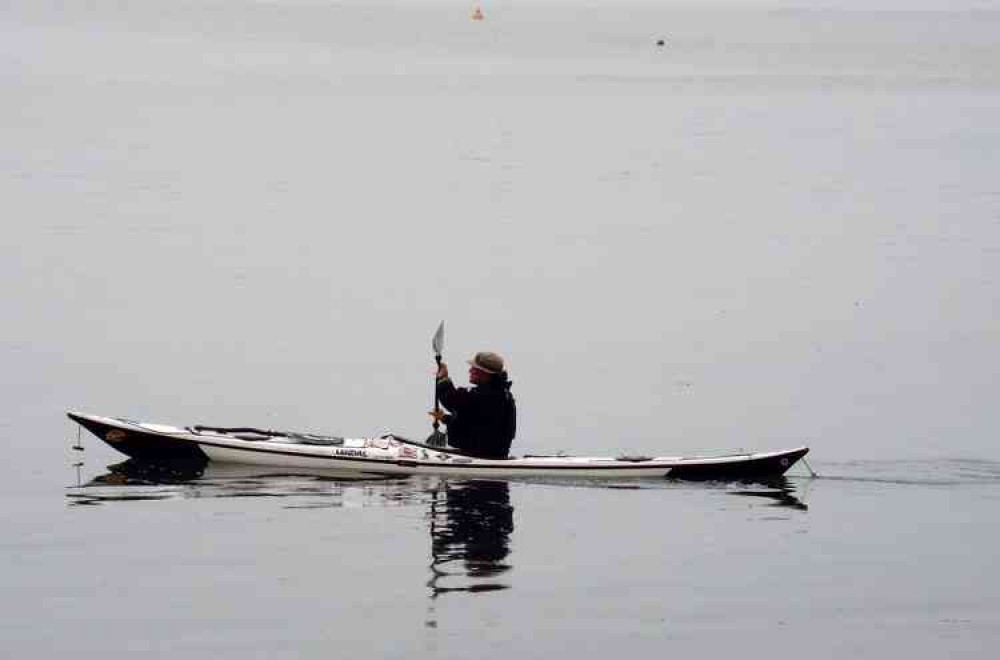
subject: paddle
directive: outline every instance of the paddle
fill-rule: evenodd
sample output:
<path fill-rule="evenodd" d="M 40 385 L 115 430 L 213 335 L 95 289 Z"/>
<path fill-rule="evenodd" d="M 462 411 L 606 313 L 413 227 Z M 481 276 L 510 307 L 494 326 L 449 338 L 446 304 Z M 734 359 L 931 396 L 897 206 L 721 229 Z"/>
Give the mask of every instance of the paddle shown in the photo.
<path fill-rule="evenodd" d="M 440 369 L 442 362 L 442 356 L 444 344 L 444 322 L 442 319 L 432 339 L 432 350 L 434 351 L 436 363 Z M 440 424 L 436 416 L 433 425 L 433 431 L 427 439 L 426 444 L 437 446 L 444 446 L 446 443 L 446 435 L 439 430 Z M 435 413 L 440 412 L 440 402 L 437 394 L 436 381 L 436 373 L 435 376 L 435 394 L 434 407 Z"/>

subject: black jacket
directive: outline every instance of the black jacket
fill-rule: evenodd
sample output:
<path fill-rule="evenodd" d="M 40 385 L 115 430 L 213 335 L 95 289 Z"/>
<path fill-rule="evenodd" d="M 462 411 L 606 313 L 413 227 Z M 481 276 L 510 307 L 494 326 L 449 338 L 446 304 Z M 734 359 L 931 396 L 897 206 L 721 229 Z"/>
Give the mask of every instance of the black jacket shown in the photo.
<path fill-rule="evenodd" d="M 448 444 L 471 456 L 483 458 L 506 458 L 516 433 L 516 403 L 510 391 L 511 384 L 504 372 L 497 375 L 488 383 L 469 388 L 457 387 L 447 378 L 437 381 L 437 394 L 441 404 L 450 413 L 442 420 L 448 425 Z"/>

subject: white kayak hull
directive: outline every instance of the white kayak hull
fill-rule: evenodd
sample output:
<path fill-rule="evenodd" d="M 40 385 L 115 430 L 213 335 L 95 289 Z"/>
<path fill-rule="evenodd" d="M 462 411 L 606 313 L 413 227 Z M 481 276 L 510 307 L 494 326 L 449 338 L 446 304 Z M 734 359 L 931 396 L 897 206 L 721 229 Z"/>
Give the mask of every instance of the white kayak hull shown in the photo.
<path fill-rule="evenodd" d="M 559 477 L 596 478 L 760 479 L 780 476 L 809 451 L 806 447 L 778 451 L 690 457 L 617 457 L 526 456 L 503 459 L 480 459 L 390 435 L 367 438 L 349 438 L 245 429 L 225 429 L 205 427 L 176 427 L 80 413 L 70 411 L 69 417 L 115 449 L 132 458 L 155 461 L 187 460 L 327 471 L 333 473 L 388 475 L 411 475 L 416 474 L 481 478 Z"/>

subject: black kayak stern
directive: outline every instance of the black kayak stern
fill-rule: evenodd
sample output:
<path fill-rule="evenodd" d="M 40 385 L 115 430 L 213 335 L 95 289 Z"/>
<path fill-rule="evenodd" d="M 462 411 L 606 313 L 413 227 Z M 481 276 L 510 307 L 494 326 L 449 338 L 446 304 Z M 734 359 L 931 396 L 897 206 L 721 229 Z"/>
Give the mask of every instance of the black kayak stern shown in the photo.
<path fill-rule="evenodd" d="M 778 477 L 782 475 L 808 453 L 809 449 L 804 447 L 799 449 L 761 457 L 755 457 L 750 460 L 730 463 L 725 463 L 709 466 L 700 465 L 680 466 L 671 469 L 667 476 L 668 479 L 692 480 L 696 481 L 717 480 L 755 480 Z"/>

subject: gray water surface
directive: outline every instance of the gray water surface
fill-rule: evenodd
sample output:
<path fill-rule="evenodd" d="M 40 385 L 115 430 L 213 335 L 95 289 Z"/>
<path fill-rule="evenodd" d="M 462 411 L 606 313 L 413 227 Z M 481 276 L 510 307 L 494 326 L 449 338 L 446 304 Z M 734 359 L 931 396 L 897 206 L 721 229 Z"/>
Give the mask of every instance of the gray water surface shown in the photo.
<path fill-rule="evenodd" d="M 859 2 L 483 2 L 486 21 L 470 21 L 473 4 L 456 1 L 187 0 L 71 3 L 0 1 L 0 328 L 0 435 L 5 443 L 0 651 L 7 656 L 178 654 L 188 657 L 459 657 L 644 656 L 666 652 L 771 657 L 777 649 L 821 656 L 979 657 L 998 641 L 997 505 L 1000 198 L 995 165 L 1000 148 L 1000 4 L 983 1 Z M 160 475 L 137 482 L 108 469 L 125 458 L 90 438 L 78 453 L 66 408 L 172 424 L 243 425 L 349 435 L 426 435 L 432 402 L 430 337 L 440 319 L 447 319 L 446 357 L 458 373 L 466 356 L 488 347 L 507 356 L 520 409 L 518 453 L 663 454 L 811 446 L 817 481 L 798 468 L 783 489 L 756 485 L 510 483 L 499 490 L 456 483 L 330 481 L 310 475 Z"/>
<path fill-rule="evenodd" d="M 1000 637 L 992 519 L 1000 491 L 1000 464 L 980 462 L 830 464 L 821 479 L 792 478 L 776 484 L 462 482 L 431 479 L 348 480 L 289 474 L 257 468 L 211 468 L 202 475 L 133 473 L 118 466 L 66 491 L 67 508 L 49 518 L 57 526 L 24 530 L 8 592 L 20 605 L 5 618 L 5 638 L 13 651 L 119 656 L 149 650 L 199 657 L 360 655 L 365 657 L 551 655 L 594 657 L 617 652 L 648 656 L 666 649 L 690 654 L 769 657 L 776 641 L 829 659 L 845 655 L 978 657 Z"/>

